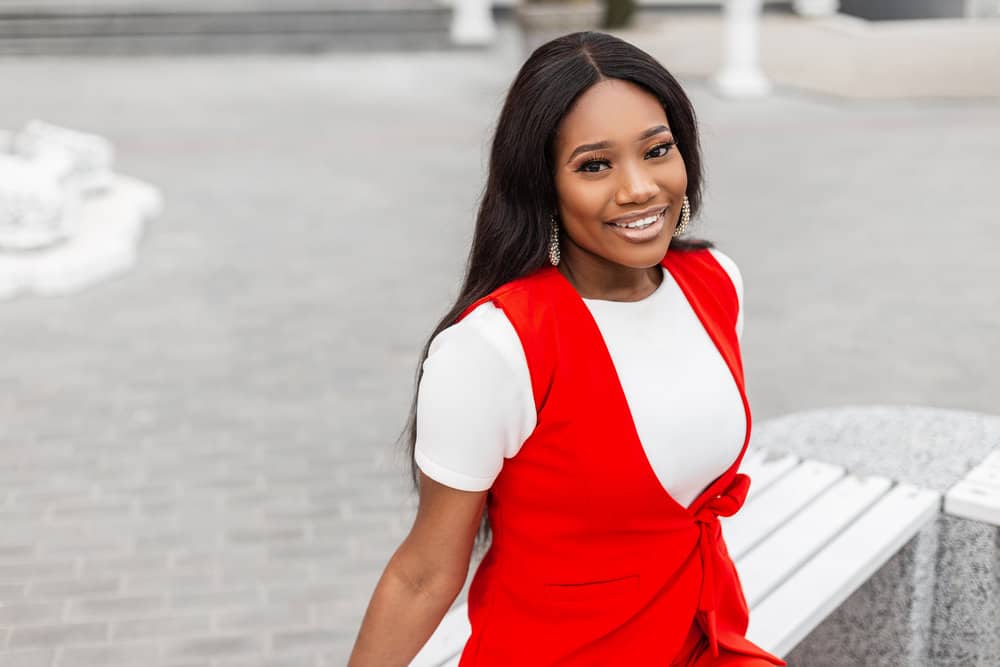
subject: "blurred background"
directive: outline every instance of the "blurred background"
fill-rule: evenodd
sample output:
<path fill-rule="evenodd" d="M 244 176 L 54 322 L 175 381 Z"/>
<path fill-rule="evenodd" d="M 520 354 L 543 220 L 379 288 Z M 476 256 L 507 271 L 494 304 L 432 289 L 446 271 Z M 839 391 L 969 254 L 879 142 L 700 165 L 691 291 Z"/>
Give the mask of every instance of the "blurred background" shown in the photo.
<path fill-rule="evenodd" d="M 691 229 L 737 260 L 745 280 L 744 360 L 754 423 L 812 410 L 852 406 L 922 406 L 979 415 L 1000 415 L 1000 243 L 996 195 L 1000 181 L 1000 3 L 995 0 L 804 0 L 795 3 L 644 0 L 639 3 L 383 0 L 0 0 L 0 143 L 9 163 L 0 179 L 0 384 L 0 666 L 169 665 L 176 667 L 343 665 L 374 584 L 408 527 L 415 507 L 406 458 L 396 440 L 406 420 L 420 348 L 458 289 L 485 171 L 490 135 L 507 87 L 532 46 L 556 34 L 584 28 L 607 29 L 651 52 L 683 83 L 699 115 L 707 178 L 705 208 Z M 26 125 L 42 119 L 44 142 L 67 149 L 25 178 L 30 162 L 43 163 Z M 98 187 L 72 180 L 88 170 L 112 175 Z M 77 218 L 42 213 L 73 200 Z M 32 223 L 45 232 L 26 242 Z"/>

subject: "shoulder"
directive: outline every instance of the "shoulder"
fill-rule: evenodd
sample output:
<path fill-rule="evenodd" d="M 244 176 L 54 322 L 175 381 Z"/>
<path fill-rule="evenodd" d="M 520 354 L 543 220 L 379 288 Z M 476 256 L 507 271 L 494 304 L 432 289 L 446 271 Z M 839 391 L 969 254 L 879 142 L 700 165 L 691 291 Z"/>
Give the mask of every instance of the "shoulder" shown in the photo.
<path fill-rule="evenodd" d="M 484 324 L 495 334 L 502 329 L 503 345 L 498 345 L 512 362 L 516 359 L 519 368 L 527 368 L 536 410 L 540 410 L 551 385 L 558 359 L 561 314 L 566 315 L 567 308 L 572 309 L 579 299 L 574 290 L 555 267 L 547 266 L 502 285 L 468 307 L 458 318 L 459 324 L 476 315 L 474 319 L 485 318 Z"/>
<path fill-rule="evenodd" d="M 457 319 L 461 320 L 484 303 L 492 302 L 500 305 L 504 310 L 515 309 L 526 305 L 536 307 L 547 302 L 546 295 L 551 295 L 559 291 L 563 280 L 555 267 L 546 266 L 521 277 L 506 282 L 471 304 Z"/>
<path fill-rule="evenodd" d="M 728 275 L 736 290 L 738 296 L 742 298 L 743 290 L 743 281 L 741 272 L 736 262 L 727 254 L 713 247 L 707 250 L 709 252 Z"/>
<path fill-rule="evenodd" d="M 518 339 L 533 368 L 548 367 L 543 351 L 551 348 L 559 320 L 559 314 L 572 299 L 567 295 L 575 293 L 555 267 L 544 267 L 528 275 L 515 279 L 502 285 L 469 306 L 457 319 L 461 323 L 475 313 L 486 319 L 484 323 L 494 328 L 503 328 L 506 335 L 511 334 Z M 487 314 L 480 312 L 488 304 L 494 309 Z"/>
<path fill-rule="evenodd" d="M 727 284 L 732 287 L 738 302 L 742 303 L 743 282 L 741 273 L 735 261 L 727 254 L 714 247 L 709 248 L 683 249 L 673 252 L 668 252 L 664 260 L 664 265 L 672 270 L 677 269 L 689 275 L 695 280 L 706 282 L 715 289 L 724 289 L 723 285 Z"/>
<path fill-rule="evenodd" d="M 493 361 L 502 361 L 516 365 L 523 353 L 518 336 L 507 316 L 493 301 L 484 301 L 465 313 L 462 319 L 441 331 L 431 342 L 428 352 L 428 358 L 445 356 L 465 359 L 464 363 L 472 363 L 477 359 L 489 358 Z"/>

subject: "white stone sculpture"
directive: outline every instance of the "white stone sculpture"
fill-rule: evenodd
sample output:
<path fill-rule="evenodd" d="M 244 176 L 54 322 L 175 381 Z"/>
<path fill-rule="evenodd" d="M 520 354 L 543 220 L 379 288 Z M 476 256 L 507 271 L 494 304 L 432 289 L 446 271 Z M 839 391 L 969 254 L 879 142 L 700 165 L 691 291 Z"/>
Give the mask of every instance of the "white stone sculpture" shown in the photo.
<path fill-rule="evenodd" d="M 51 153 L 43 160 L 28 160 L 18 155 L 0 154 L 0 249 L 15 250 L 35 250 L 64 241 L 74 233 L 76 219 L 75 213 L 79 195 L 73 190 L 66 189 L 60 181 L 60 175 L 68 170 L 68 160 L 56 160 L 57 154 Z"/>
<path fill-rule="evenodd" d="M 135 250 L 145 219 L 160 213 L 163 198 L 151 185 L 113 173 L 114 150 L 104 137 L 33 121 L 17 134 L 0 131 L 0 300 L 25 292 L 40 294 L 67 294 L 103 280 L 130 268 L 135 263 Z"/>
<path fill-rule="evenodd" d="M 60 174 L 62 185 L 72 187 L 83 193 L 99 191 L 108 187 L 111 183 L 114 154 L 113 145 L 103 137 L 53 125 L 37 120 L 32 120 L 21 131 L 13 135 L 11 151 L 27 159 L 42 162 L 48 161 L 63 162 L 65 171 Z"/>

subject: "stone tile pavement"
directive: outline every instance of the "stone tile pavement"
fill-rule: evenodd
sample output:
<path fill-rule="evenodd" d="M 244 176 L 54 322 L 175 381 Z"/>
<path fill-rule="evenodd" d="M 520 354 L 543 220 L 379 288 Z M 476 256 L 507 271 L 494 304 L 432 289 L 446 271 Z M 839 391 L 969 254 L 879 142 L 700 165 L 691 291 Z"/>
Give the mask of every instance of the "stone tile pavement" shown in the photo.
<path fill-rule="evenodd" d="M 71 298 L 14 300 L 0 311 L 0 666 L 318 666 L 344 663 L 372 587 L 413 516 L 405 459 L 395 442 L 408 407 L 417 350 L 456 288 L 479 192 L 491 124 L 519 58 L 509 34 L 492 52 L 265 57 L 1 60 L 0 79 L 9 92 L 0 108 L 0 127 L 13 127 L 32 117 L 104 134 L 117 145 L 121 170 L 162 187 L 167 211 L 148 229 L 134 272 Z M 700 230 L 740 263 L 747 287 L 744 350 L 752 406 L 757 420 L 812 408 L 871 403 L 927 405 L 996 414 L 1000 388 L 1000 294 L 997 290 L 996 174 L 1000 171 L 1000 106 L 995 102 L 848 102 L 781 89 L 767 100 L 733 103 L 718 99 L 696 78 L 687 81 L 702 123 L 709 192 Z"/>

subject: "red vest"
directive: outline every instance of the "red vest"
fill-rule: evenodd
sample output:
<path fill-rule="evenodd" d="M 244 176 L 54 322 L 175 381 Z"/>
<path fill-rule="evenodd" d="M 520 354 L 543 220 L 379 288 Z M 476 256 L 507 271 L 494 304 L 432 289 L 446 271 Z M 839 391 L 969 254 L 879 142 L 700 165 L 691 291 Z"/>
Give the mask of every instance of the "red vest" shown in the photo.
<path fill-rule="evenodd" d="M 737 294 L 728 276 L 709 251 L 672 251 L 661 262 L 679 285 L 733 374 L 746 410 L 746 437 L 738 459 L 686 509 L 665 491 L 646 458 L 615 369 L 595 321 L 572 285 L 551 266 L 504 285 L 465 311 L 491 300 L 507 314 L 520 339 L 527 359 L 537 411 L 537 426 L 516 456 L 506 461 L 488 496 L 488 512 L 493 534 L 492 543 L 470 586 L 468 606 L 472 632 L 460 659 L 460 667 L 543 665 L 670 665 L 696 618 L 712 646 L 783 663 L 744 638 L 749 613 L 734 566 L 723 541 L 718 517 L 734 514 L 744 502 L 750 478 L 736 472 L 749 440 L 751 422 L 735 325 L 738 309 Z"/>

